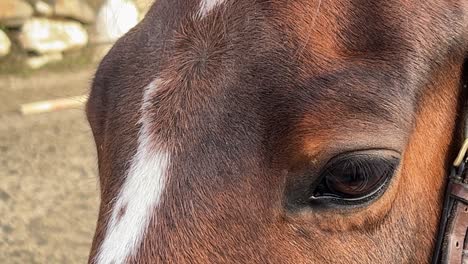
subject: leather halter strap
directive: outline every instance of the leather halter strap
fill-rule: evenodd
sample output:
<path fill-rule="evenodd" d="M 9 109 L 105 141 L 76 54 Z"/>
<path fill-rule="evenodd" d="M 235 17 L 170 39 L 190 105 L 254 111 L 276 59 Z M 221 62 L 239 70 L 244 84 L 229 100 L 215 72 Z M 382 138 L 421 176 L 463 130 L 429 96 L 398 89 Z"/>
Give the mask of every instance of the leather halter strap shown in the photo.
<path fill-rule="evenodd" d="M 468 114 L 467 107 L 465 104 L 464 111 L 464 142 L 453 164 L 447 184 L 444 201 L 444 205 L 440 221 L 438 235 L 432 261 L 432 264 L 468 264 L 468 173 L 468 159 L 467 155 L 468 147 Z M 467 89 L 466 85 L 462 88 Z"/>

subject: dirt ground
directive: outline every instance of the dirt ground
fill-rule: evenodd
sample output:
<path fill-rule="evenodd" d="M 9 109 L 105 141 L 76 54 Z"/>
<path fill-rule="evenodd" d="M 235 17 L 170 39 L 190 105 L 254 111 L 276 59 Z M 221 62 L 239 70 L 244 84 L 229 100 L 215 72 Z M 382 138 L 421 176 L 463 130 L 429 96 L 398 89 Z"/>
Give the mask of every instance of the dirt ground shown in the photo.
<path fill-rule="evenodd" d="M 21 263 L 85 263 L 94 231 L 98 202 L 97 168 L 94 147 L 90 131 L 84 115 L 83 109 L 79 108 L 50 113 L 26 116 L 21 116 L 16 110 L 19 104 L 41 100 L 80 95 L 88 92 L 93 69 L 87 69 L 74 72 L 51 74 L 43 71 L 26 78 L 22 77 L 0 76 L 0 264 Z"/>

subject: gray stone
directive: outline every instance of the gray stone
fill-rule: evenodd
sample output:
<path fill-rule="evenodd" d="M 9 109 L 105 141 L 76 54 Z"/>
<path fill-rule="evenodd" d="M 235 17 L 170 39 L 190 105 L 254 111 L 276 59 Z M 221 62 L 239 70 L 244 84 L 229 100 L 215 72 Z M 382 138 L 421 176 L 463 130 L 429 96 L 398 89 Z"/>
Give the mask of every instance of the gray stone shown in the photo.
<path fill-rule="evenodd" d="M 85 0 L 29 0 L 32 4 L 36 12 L 40 15 L 49 17 L 53 16 L 73 19 L 83 23 L 93 23 L 95 20 L 95 12 Z"/>
<path fill-rule="evenodd" d="M 33 9 L 26 1 L 20 0 L 0 0 L 0 23 L 7 26 L 14 27 L 20 26 L 26 19 L 30 18 L 33 14 Z"/>
<path fill-rule="evenodd" d="M 95 20 L 95 14 L 91 7 L 83 0 L 55 0 L 54 9 L 54 13 L 56 16 L 60 16 L 72 18 L 77 20 L 83 23 L 93 23 Z"/>
<path fill-rule="evenodd" d="M 6 56 L 10 52 L 11 48 L 11 42 L 6 34 L 1 30 L 0 31 L 0 57 Z"/>
<path fill-rule="evenodd" d="M 37 69 L 42 67 L 45 65 L 50 63 L 59 61 L 63 59 L 63 54 L 61 53 L 47 53 L 49 54 L 45 54 L 36 56 L 32 56 L 26 59 L 26 65 L 33 69 Z"/>
<path fill-rule="evenodd" d="M 97 41 L 102 42 L 111 42 L 116 40 L 127 32 L 139 22 L 139 14 L 138 10 L 133 1 L 129 0 L 106 0 L 99 10 L 96 22 Z"/>
<path fill-rule="evenodd" d="M 39 15 L 46 16 L 48 17 L 53 16 L 54 12 L 53 7 L 48 1 L 40 0 L 29 0 L 34 9 Z"/>
<path fill-rule="evenodd" d="M 88 35 L 86 31 L 80 23 L 72 21 L 55 20 L 44 18 L 32 18 L 24 23 L 19 34 L 18 39 L 21 45 L 25 50 L 32 51 L 39 54 L 54 53 L 60 52 L 72 49 L 80 48 L 86 45 L 88 41 Z"/>

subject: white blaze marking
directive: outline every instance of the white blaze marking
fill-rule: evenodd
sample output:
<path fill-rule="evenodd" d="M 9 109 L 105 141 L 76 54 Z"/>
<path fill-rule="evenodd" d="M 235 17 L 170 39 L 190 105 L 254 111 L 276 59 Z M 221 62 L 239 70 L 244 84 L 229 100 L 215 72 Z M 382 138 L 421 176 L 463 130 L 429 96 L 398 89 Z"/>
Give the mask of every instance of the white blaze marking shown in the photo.
<path fill-rule="evenodd" d="M 115 264 L 124 263 L 128 257 L 134 255 L 137 251 L 141 243 L 155 208 L 158 206 L 160 199 L 166 180 L 166 171 L 169 161 L 169 154 L 160 148 L 158 149 L 151 135 L 151 121 L 149 113 L 150 102 L 152 94 L 161 82 L 157 80 L 148 85 L 145 91 L 142 106 L 141 127 L 138 140 L 138 146 L 136 154 L 132 160 L 131 165 L 121 190 L 114 205 L 111 217 L 108 223 L 106 235 L 99 252 L 96 257 L 96 263 L 101 264 Z M 119 213 L 123 207 L 125 211 L 120 217 Z"/>
<path fill-rule="evenodd" d="M 224 2 L 224 0 L 200 0 L 200 8 L 198 12 L 199 16 L 203 18 L 204 17 L 213 9 Z"/>

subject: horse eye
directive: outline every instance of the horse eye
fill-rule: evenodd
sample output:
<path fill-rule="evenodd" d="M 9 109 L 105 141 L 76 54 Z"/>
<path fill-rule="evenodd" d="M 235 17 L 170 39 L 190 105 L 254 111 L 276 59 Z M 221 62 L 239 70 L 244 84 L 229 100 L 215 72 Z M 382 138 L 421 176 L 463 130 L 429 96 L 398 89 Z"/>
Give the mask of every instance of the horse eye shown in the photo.
<path fill-rule="evenodd" d="M 380 194 L 384 191 L 395 171 L 399 163 L 399 159 L 395 154 L 391 155 L 376 155 L 372 153 L 361 152 L 363 153 L 353 153 L 333 159 L 325 168 L 322 173 L 310 199 L 310 202 L 356 204 L 363 203 L 376 198 Z"/>

